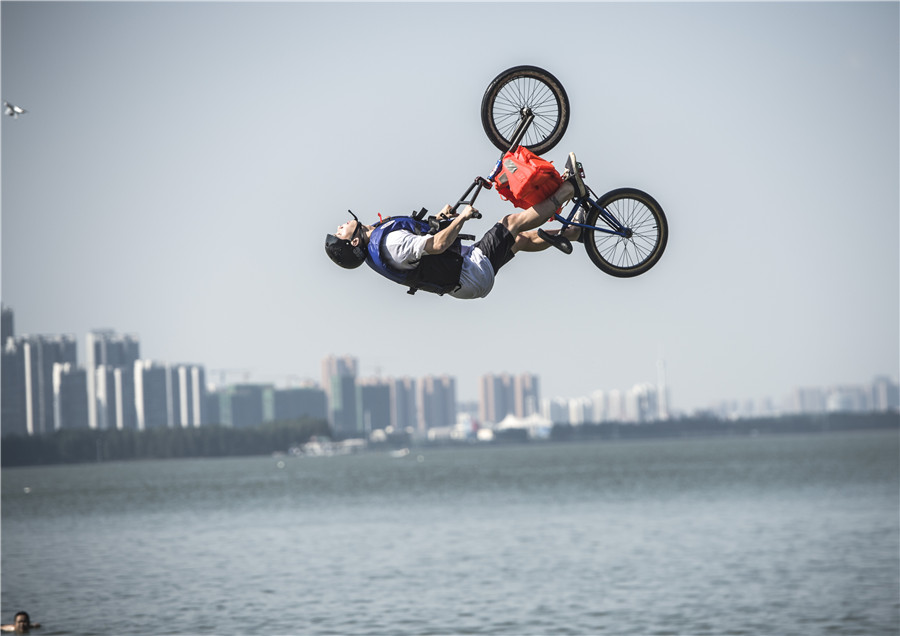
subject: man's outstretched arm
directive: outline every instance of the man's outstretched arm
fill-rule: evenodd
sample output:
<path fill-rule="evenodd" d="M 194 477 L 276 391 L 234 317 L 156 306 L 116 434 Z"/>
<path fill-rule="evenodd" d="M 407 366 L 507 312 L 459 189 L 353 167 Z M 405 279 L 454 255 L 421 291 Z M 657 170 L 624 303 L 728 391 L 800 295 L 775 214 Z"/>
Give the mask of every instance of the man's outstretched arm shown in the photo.
<path fill-rule="evenodd" d="M 440 254 L 447 250 L 456 240 L 462 228 L 465 221 L 473 217 L 478 211 L 470 205 L 467 205 L 451 222 L 447 227 L 428 238 L 425 247 L 425 254 Z M 442 210 L 439 216 L 449 217 L 450 206 L 446 205 Z"/>

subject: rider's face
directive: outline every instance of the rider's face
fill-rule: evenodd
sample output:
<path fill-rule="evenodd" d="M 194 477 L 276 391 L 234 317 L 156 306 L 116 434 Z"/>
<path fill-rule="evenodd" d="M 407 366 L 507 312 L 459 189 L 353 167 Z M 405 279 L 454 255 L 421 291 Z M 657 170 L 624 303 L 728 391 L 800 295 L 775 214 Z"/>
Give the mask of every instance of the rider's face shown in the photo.
<path fill-rule="evenodd" d="M 337 228 L 335 236 L 340 239 L 351 240 L 359 223 L 357 220 L 351 220 Z"/>

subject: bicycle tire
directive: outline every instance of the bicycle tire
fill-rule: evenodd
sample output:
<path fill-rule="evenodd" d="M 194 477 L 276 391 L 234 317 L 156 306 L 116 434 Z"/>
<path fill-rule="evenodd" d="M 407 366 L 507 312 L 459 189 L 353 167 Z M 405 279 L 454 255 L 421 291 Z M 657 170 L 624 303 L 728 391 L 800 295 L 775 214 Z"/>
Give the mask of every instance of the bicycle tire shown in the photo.
<path fill-rule="evenodd" d="M 594 204 L 590 204 L 590 209 L 586 217 L 586 224 L 598 227 L 611 225 L 599 215 L 604 208 L 624 226 L 630 229 L 632 234 L 628 237 L 592 230 L 583 230 L 583 241 L 590 260 L 602 271 L 615 277 L 628 278 L 643 274 L 655 265 L 663 255 L 668 241 L 668 226 L 665 214 L 658 202 L 646 192 L 632 188 L 620 188 L 606 193 Z"/>
<path fill-rule="evenodd" d="M 484 130 L 491 142 L 502 151 L 508 150 L 512 142 L 511 138 L 519 118 L 521 109 L 527 105 L 536 116 L 521 144 L 538 156 L 556 147 L 563 136 L 569 123 L 570 111 L 568 96 L 559 80 L 547 71 L 539 67 L 523 65 L 510 68 L 496 76 L 489 85 L 483 97 L 481 108 L 481 117 Z"/>

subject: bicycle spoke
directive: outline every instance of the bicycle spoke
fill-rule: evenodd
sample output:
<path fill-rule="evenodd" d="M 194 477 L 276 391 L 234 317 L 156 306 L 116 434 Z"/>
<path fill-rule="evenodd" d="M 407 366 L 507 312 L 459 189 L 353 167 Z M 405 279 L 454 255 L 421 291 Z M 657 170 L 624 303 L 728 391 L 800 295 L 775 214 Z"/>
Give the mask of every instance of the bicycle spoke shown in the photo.
<path fill-rule="evenodd" d="M 641 201 L 631 198 L 625 198 L 614 201 L 606 207 L 607 212 L 633 233 L 627 238 L 618 234 L 610 234 L 598 231 L 594 232 L 594 242 L 601 257 L 615 268 L 630 269 L 639 266 L 653 254 L 659 239 L 659 228 L 653 214 Z M 606 220 L 607 225 L 612 225 Z"/>
<path fill-rule="evenodd" d="M 522 65 L 510 68 L 495 77 L 484 94 L 481 107 L 481 121 L 485 131 L 492 144 L 505 152 L 511 145 L 524 111 L 530 112 L 530 123 L 518 143 L 537 155 L 542 155 L 557 145 L 565 132 L 569 119 L 569 100 L 558 79 L 544 69 L 527 65 Z"/>
<path fill-rule="evenodd" d="M 535 119 L 532 123 L 529 131 L 526 136 L 530 142 L 535 143 L 547 137 L 553 131 L 553 126 L 545 124 L 543 120 Z"/>
<path fill-rule="evenodd" d="M 619 188 L 589 202 L 590 211 L 587 216 L 587 224 L 595 229 L 588 229 L 585 234 L 585 247 L 590 258 L 599 269 L 615 277 L 627 278 L 643 274 L 657 263 L 665 250 L 668 239 L 668 224 L 664 213 L 659 205 L 648 193 L 632 188 Z"/>
<path fill-rule="evenodd" d="M 523 77 L 509 82 L 500 90 L 493 105 L 492 116 L 496 128 L 505 139 L 509 140 L 517 125 L 523 108 L 528 107 L 535 116 L 525 138 L 524 144 L 527 146 L 538 143 L 549 136 L 559 123 L 559 104 L 556 97 L 546 84 L 534 78 Z"/>

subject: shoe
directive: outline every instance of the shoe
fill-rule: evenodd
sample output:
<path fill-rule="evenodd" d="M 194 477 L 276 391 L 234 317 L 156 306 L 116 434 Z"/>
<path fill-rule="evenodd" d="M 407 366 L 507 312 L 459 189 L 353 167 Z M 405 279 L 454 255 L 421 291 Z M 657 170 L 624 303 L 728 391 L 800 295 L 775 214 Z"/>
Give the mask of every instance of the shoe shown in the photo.
<path fill-rule="evenodd" d="M 573 197 L 575 199 L 584 198 L 587 194 L 587 189 L 583 181 L 584 174 L 582 165 L 577 161 L 574 153 L 569 153 L 565 166 L 564 176 L 565 180 L 571 183 L 574 187 L 575 193 Z"/>
<path fill-rule="evenodd" d="M 542 229 L 538 229 L 538 235 L 539 237 L 566 254 L 571 254 L 573 250 L 572 244 L 566 237 L 561 234 L 552 235 L 546 232 Z"/>

